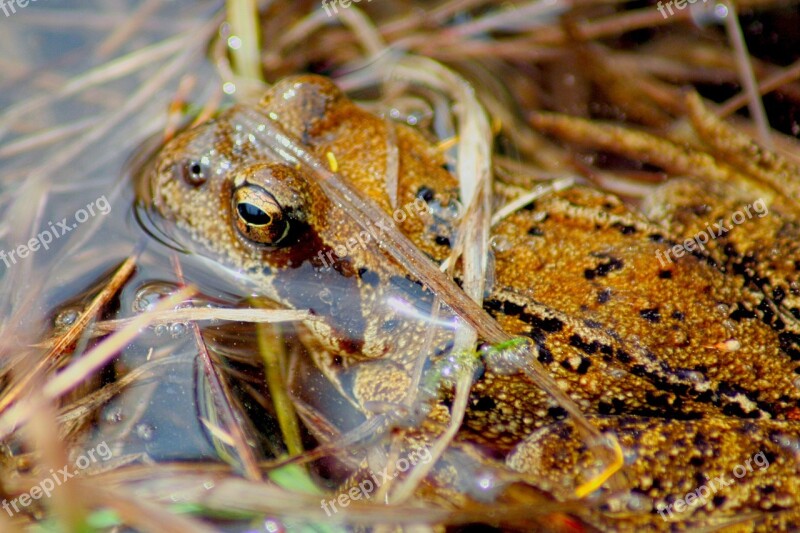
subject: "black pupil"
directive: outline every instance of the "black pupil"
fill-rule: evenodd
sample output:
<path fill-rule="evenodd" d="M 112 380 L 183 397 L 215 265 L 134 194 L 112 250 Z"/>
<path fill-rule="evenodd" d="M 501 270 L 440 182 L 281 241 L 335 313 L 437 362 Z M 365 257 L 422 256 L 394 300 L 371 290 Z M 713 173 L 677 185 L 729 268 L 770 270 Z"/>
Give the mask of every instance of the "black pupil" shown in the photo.
<path fill-rule="evenodd" d="M 190 170 L 194 177 L 201 177 L 203 172 L 202 171 L 202 166 L 198 163 L 196 162 L 191 165 Z"/>
<path fill-rule="evenodd" d="M 271 216 L 252 204 L 248 203 L 238 203 L 237 209 L 241 217 L 250 224 L 257 225 L 265 225 L 270 223 L 272 219 Z"/>

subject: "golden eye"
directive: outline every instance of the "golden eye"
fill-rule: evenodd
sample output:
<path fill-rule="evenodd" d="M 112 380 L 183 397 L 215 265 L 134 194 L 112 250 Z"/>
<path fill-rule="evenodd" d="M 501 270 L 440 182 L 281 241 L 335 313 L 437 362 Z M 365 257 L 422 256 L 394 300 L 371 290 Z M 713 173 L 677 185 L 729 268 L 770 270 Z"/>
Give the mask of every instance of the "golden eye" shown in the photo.
<path fill-rule="evenodd" d="M 272 246 L 277 246 L 284 240 L 289 233 L 289 221 L 284 210 L 274 197 L 262 188 L 254 185 L 246 184 L 234 190 L 232 201 L 233 215 L 237 229 L 244 237 L 257 243 Z"/>

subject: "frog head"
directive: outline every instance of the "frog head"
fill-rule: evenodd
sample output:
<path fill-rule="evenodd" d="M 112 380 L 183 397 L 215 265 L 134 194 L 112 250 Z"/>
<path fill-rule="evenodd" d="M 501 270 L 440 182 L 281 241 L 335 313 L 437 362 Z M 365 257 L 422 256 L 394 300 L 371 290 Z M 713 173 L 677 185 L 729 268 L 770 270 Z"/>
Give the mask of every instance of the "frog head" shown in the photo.
<path fill-rule="evenodd" d="M 433 298 L 394 261 L 378 250 L 381 238 L 387 237 L 381 227 L 369 232 L 358 226 L 345 211 L 333 203 L 303 167 L 288 162 L 236 120 L 244 108 L 235 105 L 212 120 L 179 134 L 163 147 L 153 164 L 149 179 L 152 203 L 161 216 L 176 223 L 204 253 L 245 274 L 259 285 L 261 294 L 293 309 L 309 309 L 323 319 L 310 325 L 328 348 L 360 358 L 380 358 L 405 343 L 401 330 L 419 327 L 398 325 L 408 308 L 428 309 Z M 428 206 L 446 205 L 457 197 L 456 181 L 446 170 L 442 156 L 415 131 L 400 125 L 394 125 L 363 110 L 347 99 L 331 81 L 315 75 L 284 79 L 268 91 L 256 108 L 323 161 L 328 161 L 342 176 L 394 219 L 398 228 L 434 259 L 443 259 L 449 252 L 449 243 L 441 235 L 441 223 Z M 386 177 L 390 170 L 389 151 L 396 149 L 398 174 L 395 194 L 389 194 Z"/>

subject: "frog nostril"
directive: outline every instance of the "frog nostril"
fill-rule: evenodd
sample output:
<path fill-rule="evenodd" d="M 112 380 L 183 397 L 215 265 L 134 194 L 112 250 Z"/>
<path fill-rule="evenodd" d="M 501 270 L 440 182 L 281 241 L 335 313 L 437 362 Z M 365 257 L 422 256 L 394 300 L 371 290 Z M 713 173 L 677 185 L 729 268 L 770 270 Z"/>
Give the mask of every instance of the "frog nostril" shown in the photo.
<path fill-rule="evenodd" d="M 177 163 L 174 170 L 175 177 L 194 187 L 198 187 L 202 185 L 208 180 L 209 172 L 208 166 L 201 160 L 184 160 Z"/>

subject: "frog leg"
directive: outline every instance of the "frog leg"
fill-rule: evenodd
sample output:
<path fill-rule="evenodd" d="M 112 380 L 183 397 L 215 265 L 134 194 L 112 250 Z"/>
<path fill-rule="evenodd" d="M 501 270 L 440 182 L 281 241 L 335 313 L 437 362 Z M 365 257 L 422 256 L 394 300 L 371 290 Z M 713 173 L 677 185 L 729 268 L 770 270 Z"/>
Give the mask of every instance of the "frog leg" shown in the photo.
<path fill-rule="evenodd" d="M 505 219 L 495 229 L 495 237 L 509 242 L 496 252 L 497 302 L 487 301 L 490 312 L 495 313 L 506 331 L 540 340 L 543 334 L 561 336 L 545 346 L 552 353 L 554 345 L 578 348 L 577 352 L 560 355 L 556 367 L 568 364 L 577 371 L 590 372 L 593 365 L 603 363 L 646 378 L 652 366 L 651 382 L 663 389 L 674 382 L 678 395 L 688 400 L 694 395 L 712 395 L 703 399 L 728 412 L 787 416 L 796 409 L 800 394 L 792 379 L 797 371 L 789 325 L 778 331 L 766 310 L 759 315 L 749 310 L 760 300 L 752 300 L 731 277 L 720 271 L 705 257 L 690 253 L 663 263 L 657 257 L 669 250 L 661 233 L 651 233 L 652 224 L 630 224 L 635 218 L 618 199 L 581 187 L 576 187 L 546 197 Z M 780 394 L 767 393 L 776 385 L 775 376 L 781 376 Z M 703 392 L 699 388 L 707 377 L 715 384 Z M 757 409 L 748 396 L 762 402 Z M 554 354 L 545 352 L 548 363 Z M 587 384 L 575 383 L 577 390 Z"/>
<path fill-rule="evenodd" d="M 724 417 L 709 417 L 697 420 L 667 420 L 643 417 L 611 416 L 589 416 L 602 430 L 614 433 L 627 451 L 626 469 L 633 483 L 629 491 L 613 493 L 606 489 L 602 507 L 594 507 L 590 521 L 604 529 L 610 527 L 624 530 L 663 529 L 673 525 L 692 529 L 736 523 L 740 517 L 757 525 L 759 531 L 785 531 L 800 528 L 800 482 L 796 470 L 798 422 L 766 420 L 751 421 Z M 531 435 L 508 456 L 506 464 L 513 469 L 549 481 L 557 498 L 569 498 L 569 487 L 586 468 L 590 457 L 568 436 L 575 431 L 567 420 L 547 427 Z M 688 450 L 683 453 L 664 453 L 675 449 Z"/>

